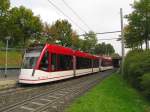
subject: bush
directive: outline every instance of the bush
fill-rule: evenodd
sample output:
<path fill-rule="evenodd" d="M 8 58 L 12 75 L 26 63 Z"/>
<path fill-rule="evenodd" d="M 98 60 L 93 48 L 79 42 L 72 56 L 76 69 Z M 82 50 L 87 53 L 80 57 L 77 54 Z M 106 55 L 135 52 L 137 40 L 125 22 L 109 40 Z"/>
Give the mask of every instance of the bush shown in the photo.
<path fill-rule="evenodd" d="M 141 90 L 143 88 L 141 84 L 142 78 L 145 73 L 150 73 L 150 51 L 134 50 L 135 51 L 130 51 L 127 55 L 125 59 L 124 66 L 124 78 L 136 88 Z"/>
<path fill-rule="evenodd" d="M 6 47 L 5 46 L 5 45 L 1 40 L 0 42 L 0 48 Z"/>
<path fill-rule="evenodd" d="M 141 79 L 142 79 L 141 84 L 143 88 L 143 94 L 149 98 L 150 100 L 150 73 L 147 73 L 143 75 Z"/>

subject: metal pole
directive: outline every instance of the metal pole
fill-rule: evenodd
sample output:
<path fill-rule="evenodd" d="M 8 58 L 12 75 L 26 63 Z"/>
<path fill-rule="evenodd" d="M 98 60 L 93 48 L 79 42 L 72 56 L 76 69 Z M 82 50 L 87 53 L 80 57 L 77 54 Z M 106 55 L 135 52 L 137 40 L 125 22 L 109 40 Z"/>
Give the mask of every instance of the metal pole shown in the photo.
<path fill-rule="evenodd" d="M 7 57 L 8 45 L 8 38 L 6 41 L 6 49 L 5 62 L 5 79 L 7 76 Z"/>
<path fill-rule="evenodd" d="M 120 12 L 121 26 L 121 38 L 122 52 L 122 56 L 121 69 L 121 73 L 123 76 L 124 72 L 123 66 L 124 62 L 124 37 L 123 24 L 123 10 L 124 9 L 120 8 Z"/>
<path fill-rule="evenodd" d="M 106 46 L 106 56 L 108 56 L 107 45 Z"/>

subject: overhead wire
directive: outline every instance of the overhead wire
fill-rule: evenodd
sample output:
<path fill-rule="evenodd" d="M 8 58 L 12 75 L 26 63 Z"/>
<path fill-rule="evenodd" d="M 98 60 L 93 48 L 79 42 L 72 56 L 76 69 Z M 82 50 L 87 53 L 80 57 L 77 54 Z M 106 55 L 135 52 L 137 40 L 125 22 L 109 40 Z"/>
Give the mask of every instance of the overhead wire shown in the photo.
<path fill-rule="evenodd" d="M 65 0 L 62 0 L 65 5 L 70 9 L 79 20 L 90 30 L 93 31 L 91 29 L 85 21 L 79 16 L 75 10 L 71 8 Z"/>
<path fill-rule="evenodd" d="M 61 13 L 66 17 L 73 23 L 81 30 L 86 33 L 79 35 L 77 36 L 85 36 L 85 34 L 87 34 L 85 30 L 82 28 L 75 22 L 67 15 L 58 7 L 51 1 L 50 0 L 46 0 L 54 7 Z M 67 7 L 78 17 L 79 20 L 80 18 L 80 22 L 81 20 L 84 24 L 85 25 L 91 30 L 89 26 L 85 23 L 79 15 L 67 4 L 68 3 L 64 1 L 66 0 L 62 0 Z M 110 31 L 112 32 L 107 32 L 95 33 L 96 35 L 100 34 L 104 34 L 115 33 L 122 32 L 120 31 Z M 109 39 L 97 39 L 100 40 L 108 40 L 119 39 L 121 38 L 113 38 Z"/>
<path fill-rule="evenodd" d="M 105 32 L 101 32 L 95 33 L 95 35 L 104 34 L 105 34 L 118 33 L 122 31 L 117 30 L 119 31 L 115 31 Z M 100 39 L 97 40 L 112 40 L 117 39 L 118 42 L 119 40 L 120 42 L 121 38 L 113 38 L 101 39 L 99 37 L 96 37 Z M 83 36 L 90 35 L 90 34 L 86 34 L 88 33 L 84 34 L 77 35 L 79 36 Z M 92 35 L 94 34 L 91 34 L 91 36 Z"/>
<path fill-rule="evenodd" d="M 58 7 L 51 1 L 49 0 L 47 0 L 48 2 L 49 3 L 54 7 L 61 13 L 66 17 L 73 23 L 81 30 L 84 32 L 87 32 L 82 28 L 75 22 L 67 15 Z"/>
<path fill-rule="evenodd" d="M 121 38 L 111 38 L 109 39 L 97 39 L 100 40 L 112 40 L 116 39 L 119 40 Z"/>
<path fill-rule="evenodd" d="M 97 35 L 102 34 L 107 34 L 114 33 L 118 33 L 122 31 L 117 30 L 119 31 L 115 31 L 105 32 L 94 33 Z M 79 34 L 81 35 L 77 35 L 80 36 L 85 36 L 87 34 Z M 88 35 L 89 35 L 89 34 L 88 33 Z M 92 35 L 93 35 L 93 34 L 92 33 Z"/>

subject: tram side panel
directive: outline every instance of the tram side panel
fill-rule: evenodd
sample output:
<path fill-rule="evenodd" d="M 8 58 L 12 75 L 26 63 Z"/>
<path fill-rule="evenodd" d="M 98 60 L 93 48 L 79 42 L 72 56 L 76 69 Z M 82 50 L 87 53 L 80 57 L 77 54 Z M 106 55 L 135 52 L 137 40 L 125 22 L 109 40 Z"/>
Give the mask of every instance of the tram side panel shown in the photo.
<path fill-rule="evenodd" d="M 108 69 L 113 69 L 112 60 L 108 59 L 110 60 L 106 59 L 102 59 L 101 65 L 100 69 L 101 67 L 101 71 L 110 70 Z"/>
<path fill-rule="evenodd" d="M 93 59 L 93 73 L 98 72 L 100 71 L 99 66 L 100 66 L 99 63 L 99 59 Z"/>
<path fill-rule="evenodd" d="M 88 74 L 92 73 L 92 59 L 84 57 L 80 57 L 76 56 L 76 72 L 75 76 L 79 76 Z"/>

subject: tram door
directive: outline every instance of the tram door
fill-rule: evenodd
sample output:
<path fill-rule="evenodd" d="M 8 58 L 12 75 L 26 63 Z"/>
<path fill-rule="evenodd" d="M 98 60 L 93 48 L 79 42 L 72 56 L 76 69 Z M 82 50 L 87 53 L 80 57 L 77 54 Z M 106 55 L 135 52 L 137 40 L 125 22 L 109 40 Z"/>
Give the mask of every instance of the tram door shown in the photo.
<path fill-rule="evenodd" d="M 57 62 L 58 64 L 57 59 L 57 55 L 53 53 L 52 55 L 51 53 L 51 70 L 52 72 L 57 70 Z"/>
<path fill-rule="evenodd" d="M 49 52 L 47 50 L 41 60 L 40 65 L 40 70 L 47 71 L 49 71 L 49 64 L 50 66 L 49 61 Z"/>

